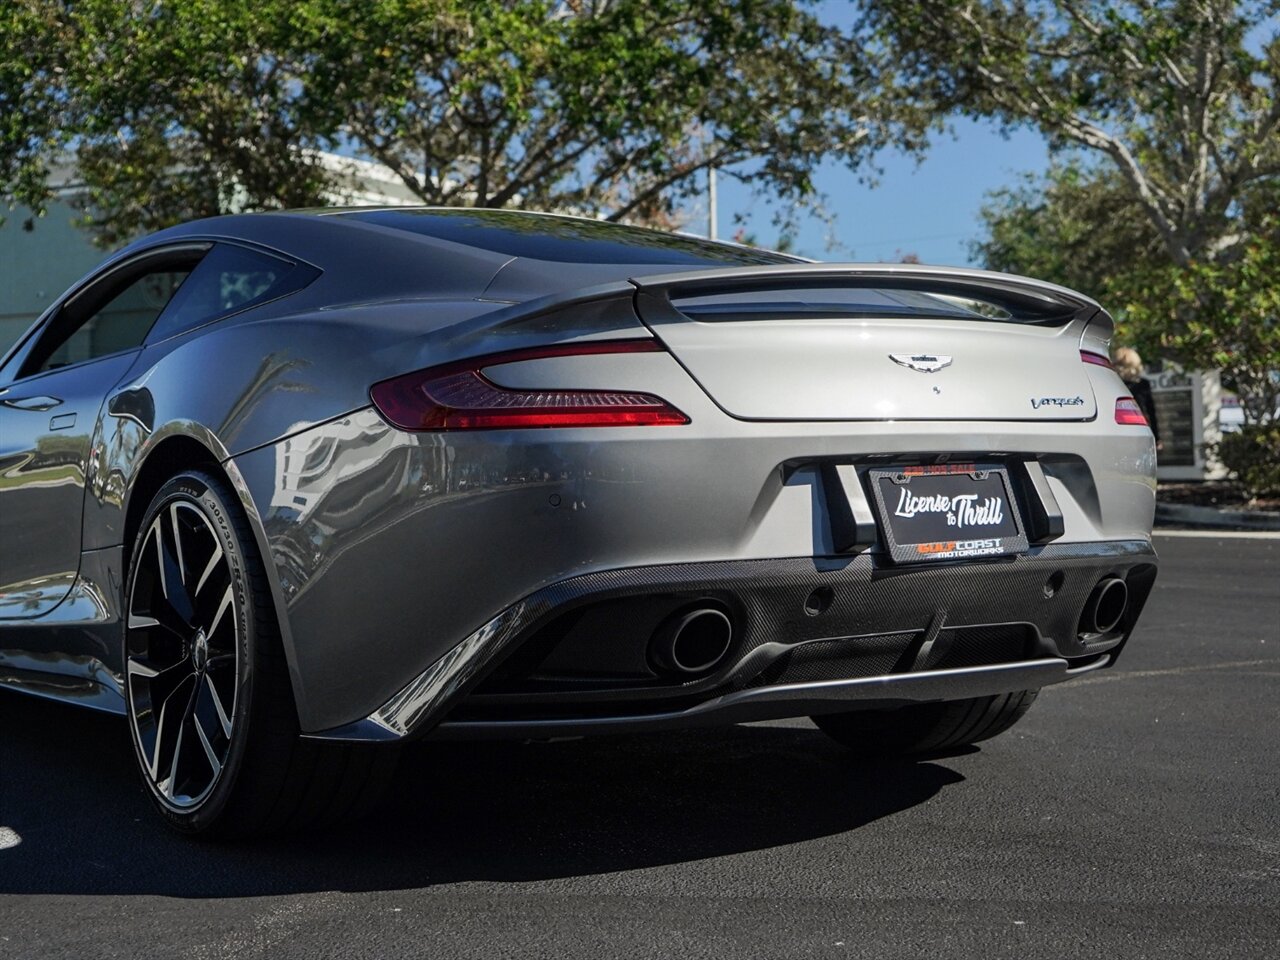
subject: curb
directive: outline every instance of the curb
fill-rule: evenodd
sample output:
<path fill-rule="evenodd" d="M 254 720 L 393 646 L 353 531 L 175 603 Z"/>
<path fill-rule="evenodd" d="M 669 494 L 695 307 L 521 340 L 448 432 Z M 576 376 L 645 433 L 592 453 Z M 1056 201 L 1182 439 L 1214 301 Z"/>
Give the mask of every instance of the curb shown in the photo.
<path fill-rule="evenodd" d="M 1234 510 L 1203 506 L 1157 503 L 1155 514 L 1156 523 L 1188 527 L 1267 531 L 1280 531 L 1280 512 Z"/>

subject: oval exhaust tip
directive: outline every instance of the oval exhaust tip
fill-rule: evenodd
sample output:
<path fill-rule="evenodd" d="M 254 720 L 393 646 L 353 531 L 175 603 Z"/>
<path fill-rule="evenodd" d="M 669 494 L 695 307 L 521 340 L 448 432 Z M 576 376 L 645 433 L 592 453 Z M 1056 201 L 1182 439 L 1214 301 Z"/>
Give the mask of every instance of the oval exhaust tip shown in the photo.
<path fill-rule="evenodd" d="M 733 637 L 732 624 L 727 615 L 714 607 L 704 607 L 692 610 L 666 621 L 655 633 L 651 647 L 654 663 L 667 671 L 691 675 L 707 672 L 717 666 L 729 652 Z"/>
<path fill-rule="evenodd" d="M 1124 580 L 1112 577 L 1101 580 L 1095 587 L 1086 603 L 1080 627 L 1081 634 L 1106 634 L 1112 632 L 1121 621 L 1127 608 L 1128 590 Z"/>

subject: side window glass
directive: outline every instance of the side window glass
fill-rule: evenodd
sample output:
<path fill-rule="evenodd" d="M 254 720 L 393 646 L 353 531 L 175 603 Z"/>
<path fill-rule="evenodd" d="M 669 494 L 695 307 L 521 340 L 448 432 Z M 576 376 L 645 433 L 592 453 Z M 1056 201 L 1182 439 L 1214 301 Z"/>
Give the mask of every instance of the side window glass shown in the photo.
<path fill-rule="evenodd" d="M 26 375 L 89 360 L 141 345 L 157 319 L 184 284 L 190 272 L 189 268 L 169 268 L 146 273 L 134 280 L 78 323 L 70 314 L 52 327 L 23 371 Z"/>
<path fill-rule="evenodd" d="M 266 254 L 230 245 L 217 244 L 203 260 L 173 298 L 148 337 L 149 342 L 159 341 L 199 325 L 300 288 L 313 275 L 294 264 Z"/>

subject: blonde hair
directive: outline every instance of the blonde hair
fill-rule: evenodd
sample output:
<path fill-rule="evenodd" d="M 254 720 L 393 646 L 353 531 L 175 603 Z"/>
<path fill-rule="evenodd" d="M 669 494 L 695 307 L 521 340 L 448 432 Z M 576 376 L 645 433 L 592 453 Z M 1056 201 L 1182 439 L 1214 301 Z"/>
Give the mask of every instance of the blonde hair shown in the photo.
<path fill-rule="evenodd" d="M 1119 347 L 1114 351 L 1113 360 L 1113 365 L 1122 378 L 1127 381 L 1136 381 L 1142 378 L 1142 359 L 1136 350 L 1130 347 Z"/>

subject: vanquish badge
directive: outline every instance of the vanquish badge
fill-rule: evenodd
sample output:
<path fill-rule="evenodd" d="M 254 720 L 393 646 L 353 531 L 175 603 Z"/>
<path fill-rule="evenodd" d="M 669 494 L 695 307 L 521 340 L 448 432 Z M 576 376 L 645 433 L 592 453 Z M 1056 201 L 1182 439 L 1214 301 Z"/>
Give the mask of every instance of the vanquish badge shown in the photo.
<path fill-rule="evenodd" d="M 1046 406 L 1052 406 L 1060 408 L 1064 407 L 1081 406 L 1085 403 L 1083 396 L 1078 395 L 1074 397 L 1050 397 L 1030 398 L 1030 402 L 1033 408 L 1037 410 Z"/>
<path fill-rule="evenodd" d="M 949 356 L 921 354 L 917 355 L 897 354 L 890 354 L 889 358 L 898 364 L 920 372 L 929 373 L 935 373 L 951 365 L 953 358 Z"/>

